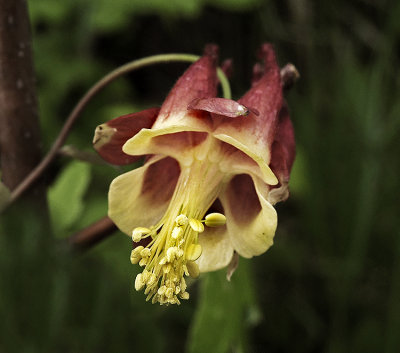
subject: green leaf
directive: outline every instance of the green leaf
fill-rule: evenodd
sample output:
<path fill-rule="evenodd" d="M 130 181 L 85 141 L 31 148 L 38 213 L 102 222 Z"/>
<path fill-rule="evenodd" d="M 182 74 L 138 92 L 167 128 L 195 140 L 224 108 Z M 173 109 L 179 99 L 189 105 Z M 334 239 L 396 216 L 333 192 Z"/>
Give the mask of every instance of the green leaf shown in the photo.
<path fill-rule="evenodd" d="M 9 190 L 1 181 L 0 184 L 0 212 L 1 212 L 8 206 L 10 199 L 10 195 L 11 195 Z"/>
<path fill-rule="evenodd" d="M 247 331 L 249 327 L 257 323 L 260 318 L 260 313 L 255 300 L 253 285 L 248 261 L 241 259 L 240 264 L 236 272 L 233 274 L 231 282 L 226 281 L 226 271 L 223 270 L 212 273 L 205 274 L 201 284 L 199 301 L 197 311 L 190 332 L 190 336 L 187 349 L 188 353 L 201 353 L 205 352 L 224 353 L 233 351 L 238 352 L 246 351 Z"/>
<path fill-rule="evenodd" d="M 309 193 L 309 185 L 307 177 L 308 169 L 307 163 L 304 152 L 301 146 L 296 148 L 296 157 L 291 174 L 289 186 L 291 195 L 295 195 L 298 197 L 303 197 Z"/>
<path fill-rule="evenodd" d="M 91 176 L 91 172 L 90 165 L 86 163 L 75 161 L 73 161 L 64 169 L 50 189 L 48 193 L 48 198 L 50 209 L 50 213 L 54 231 L 58 237 L 62 237 L 65 233 L 79 218 L 83 210 L 83 197 L 88 187 Z"/>

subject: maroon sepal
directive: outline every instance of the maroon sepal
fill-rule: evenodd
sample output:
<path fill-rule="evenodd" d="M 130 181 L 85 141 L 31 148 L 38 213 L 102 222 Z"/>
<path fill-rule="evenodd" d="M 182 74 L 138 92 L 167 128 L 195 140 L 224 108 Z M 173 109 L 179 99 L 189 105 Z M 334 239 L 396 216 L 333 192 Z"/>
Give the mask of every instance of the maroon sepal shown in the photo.
<path fill-rule="evenodd" d="M 262 45 L 259 54 L 264 62 L 264 66 L 255 65 L 253 74 L 252 87 L 238 102 L 248 107 L 253 107 L 249 110 L 252 114 L 256 109 L 260 116 L 254 120 L 253 114 L 249 115 L 248 119 L 244 120 L 244 124 L 237 128 L 245 129 L 249 132 L 254 134 L 254 138 L 258 140 L 262 136 L 268 144 L 268 147 L 271 148 L 277 124 L 278 116 L 283 104 L 282 89 L 279 67 L 277 63 L 274 50 L 271 44 L 266 43 Z M 240 125 L 235 119 L 234 124 Z"/>
<path fill-rule="evenodd" d="M 289 181 L 290 173 L 295 157 L 295 142 L 294 131 L 286 104 L 282 108 L 279 115 L 277 127 L 271 152 L 271 160 L 270 167 L 279 180 L 279 185 L 276 187 L 287 186 Z"/>
<path fill-rule="evenodd" d="M 151 128 L 158 115 L 160 108 L 151 108 L 146 110 L 121 116 L 98 126 L 95 131 L 93 142 L 93 146 L 102 158 L 110 164 L 119 165 L 125 165 L 130 164 L 142 158 L 142 156 L 131 156 L 126 154 L 121 150 L 126 141 L 138 133 L 143 128 Z"/>
<path fill-rule="evenodd" d="M 187 109 L 189 103 L 190 103 L 197 98 L 206 98 L 215 97 L 217 93 L 217 82 L 216 65 L 218 57 L 218 46 L 210 44 L 205 47 L 204 54 L 200 59 L 190 66 L 178 80 L 166 98 L 160 110 L 159 119 L 166 120 L 169 116 L 173 116 Z"/>

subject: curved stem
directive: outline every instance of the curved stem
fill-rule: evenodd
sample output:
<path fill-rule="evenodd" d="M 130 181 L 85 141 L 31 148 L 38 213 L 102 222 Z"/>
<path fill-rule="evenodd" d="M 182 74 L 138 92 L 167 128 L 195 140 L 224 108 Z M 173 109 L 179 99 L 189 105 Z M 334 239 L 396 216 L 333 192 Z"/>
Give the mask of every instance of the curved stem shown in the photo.
<path fill-rule="evenodd" d="M 223 98 L 230 99 L 232 98 L 231 93 L 231 91 L 229 81 L 227 78 L 227 77 L 221 68 L 217 68 L 217 75 L 221 85 Z"/>
<path fill-rule="evenodd" d="M 155 64 L 174 61 L 193 62 L 199 59 L 199 56 L 187 54 L 160 54 L 136 60 L 123 65 L 112 71 L 92 86 L 89 90 L 81 99 L 69 115 L 60 133 L 49 151 L 39 164 L 32 171 L 11 193 L 10 203 L 14 201 L 26 191 L 31 186 L 50 164 L 56 156 L 60 148 L 66 139 L 72 126 L 83 110 L 92 98 L 106 86 L 117 78 L 127 73 L 143 67 Z M 224 97 L 229 99 L 231 94 L 228 80 L 222 70 L 218 68 L 218 77 L 221 83 Z"/>
<path fill-rule="evenodd" d="M 108 237 L 115 233 L 118 229 L 113 222 L 107 215 L 99 220 L 90 225 L 67 238 L 66 239 L 61 240 L 69 245 L 71 249 L 76 251 L 81 252 L 90 248 L 97 244 Z"/>

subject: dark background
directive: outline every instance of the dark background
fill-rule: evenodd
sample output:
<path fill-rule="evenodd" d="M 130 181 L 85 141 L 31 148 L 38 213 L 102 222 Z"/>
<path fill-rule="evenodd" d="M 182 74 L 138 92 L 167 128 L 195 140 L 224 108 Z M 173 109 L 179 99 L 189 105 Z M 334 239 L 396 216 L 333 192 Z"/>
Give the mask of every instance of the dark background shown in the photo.
<path fill-rule="evenodd" d="M 63 238 L 105 215 L 107 211 L 107 192 L 110 181 L 125 169 L 77 161 L 67 157 L 58 158 L 46 175 L 52 232 L 41 232 L 31 211 L 20 202 L 2 214 L 0 226 L 0 352 L 270 352 L 397 352 L 400 345 L 400 311 L 399 152 L 400 111 L 399 86 L 400 1 L 344 1 L 289 0 L 281 1 L 243 0 L 86 0 L 76 1 L 32 0 L 28 2 L 31 17 L 44 152 L 48 149 L 74 105 L 90 86 L 109 71 L 131 60 L 154 54 L 180 52 L 200 55 L 205 44 L 213 41 L 220 46 L 220 57 L 234 59 L 234 72 L 231 83 L 234 99 L 239 97 L 248 89 L 257 47 L 266 40 L 274 44 L 280 64 L 294 63 L 302 76 L 287 96 L 297 140 L 297 157 L 292 175 L 290 200 L 278 205 L 279 223 L 274 245 L 266 254 L 251 260 L 243 260 L 231 283 L 226 283 L 224 271 L 205 275 L 191 287 L 191 300 L 178 307 L 162 307 L 145 303 L 143 294 L 134 292 L 133 281 L 138 269 L 129 263 L 130 239 L 119 232 L 81 256 L 73 255 L 54 238 Z M 142 69 L 113 83 L 91 102 L 72 131 L 67 143 L 83 151 L 91 151 L 91 142 L 95 126 L 116 116 L 160 104 L 187 64 L 173 63 Z"/>

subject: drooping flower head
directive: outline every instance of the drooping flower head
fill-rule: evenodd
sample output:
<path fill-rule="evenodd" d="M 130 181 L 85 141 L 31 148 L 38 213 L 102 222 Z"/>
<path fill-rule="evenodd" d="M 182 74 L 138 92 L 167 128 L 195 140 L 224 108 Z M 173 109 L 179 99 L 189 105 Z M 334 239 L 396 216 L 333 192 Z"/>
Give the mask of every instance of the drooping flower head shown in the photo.
<path fill-rule="evenodd" d="M 120 117 L 97 127 L 93 145 L 108 162 L 116 164 L 128 164 L 146 155 L 144 166 L 115 178 L 109 190 L 109 216 L 122 231 L 132 236 L 134 246 L 130 261 L 143 267 L 143 272 L 136 277 L 135 290 L 144 289 L 147 299 L 162 304 L 179 303 L 179 299 L 189 299 L 185 276 L 197 277 L 200 272 L 217 270 L 228 265 L 236 253 L 247 258 L 262 254 L 272 245 L 277 223 L 277 216 L 273 204 L 287 198 L 289 175 L 295 152 L 294 135 L 287 108 L 283 99 L 280 72 L 272 45 L 264 44 L 259 52 L 264 66 L 256 65 L 251 89 L 238 102 L 217 97 L 217 46 L 207 45 L 204 55 L 181 76 L 159 110 L 153 109 Z"/>

